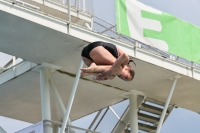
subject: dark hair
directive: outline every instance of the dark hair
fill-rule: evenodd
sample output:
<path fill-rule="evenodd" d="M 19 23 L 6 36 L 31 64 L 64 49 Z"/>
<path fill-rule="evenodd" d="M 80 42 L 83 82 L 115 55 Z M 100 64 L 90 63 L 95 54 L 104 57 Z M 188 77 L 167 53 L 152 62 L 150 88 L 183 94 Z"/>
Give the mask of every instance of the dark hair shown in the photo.
<path fill-rule="evenodd" d="M 129 66 L 130 68 L 129 72 L 131 76 L 132 77 L 130 81 L 134 78 L 135 74 L 135 71 L 134 70 L 129 64 L 131 62 L 133 62 L 136 67 L 136 63 L 132 60 L 129 60 L 128 64 Z"/>
<path fill-rule="evenodd" d="M 128 63 L 128 65 L 131 61 L 132 62 L 135 64 L 136 67 L 136 63 L 132 60 L 130 59 Z"/>
<path fill-rule="evenodd" d="M 131 77 L 132 77 L 130 81 L 133 80 L 134 76 L 135 76 L 135 72 L 133 68 L 130 66 L 130 68 L 129 72 Z"/>

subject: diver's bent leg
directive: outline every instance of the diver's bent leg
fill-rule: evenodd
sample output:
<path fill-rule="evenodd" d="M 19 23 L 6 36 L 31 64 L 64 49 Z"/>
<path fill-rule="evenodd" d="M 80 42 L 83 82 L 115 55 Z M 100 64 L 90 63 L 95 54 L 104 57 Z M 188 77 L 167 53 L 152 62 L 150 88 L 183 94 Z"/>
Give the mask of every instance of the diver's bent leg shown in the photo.
<path fill-rule="evenodd" d="M 83 61 L 88 67 L 92 65 L 92 63 L 95 63 L 93 61 L 87 58 L 82 56 L 82 59 Z"/>

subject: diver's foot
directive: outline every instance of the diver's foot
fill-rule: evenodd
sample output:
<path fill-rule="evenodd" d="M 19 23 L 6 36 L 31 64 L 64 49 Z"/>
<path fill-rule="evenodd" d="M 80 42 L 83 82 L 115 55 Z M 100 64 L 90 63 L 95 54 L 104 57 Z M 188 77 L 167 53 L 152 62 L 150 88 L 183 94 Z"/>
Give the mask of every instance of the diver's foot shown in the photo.
<path fill-rule="evenodd" d="M 79 69 L 83 71 L 81 72 L 87 72 L 85 73 L 94 72 L 95 68 L 95 66 L 91 66 L 86 68 L 83 68 Z"/>
<path fill-rule="evenodd" d="M 90 73 L 84 72 L 82 70 L 81 74 L 81 78 L 82 77 L 90 75 Z"/>

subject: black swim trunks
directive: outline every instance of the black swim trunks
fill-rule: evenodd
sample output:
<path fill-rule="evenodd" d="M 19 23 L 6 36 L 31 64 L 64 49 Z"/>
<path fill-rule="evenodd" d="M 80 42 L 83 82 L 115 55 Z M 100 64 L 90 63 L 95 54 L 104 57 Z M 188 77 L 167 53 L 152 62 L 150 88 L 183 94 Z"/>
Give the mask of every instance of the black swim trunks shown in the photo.
<path fill-rule="evenodd" d="M 85 47 L 82 51 L 81 56 L 82 56 L 89 59 L 93 61 L 93 59 L 89 56 L 91 55 L 89 55 L 91 50 L 98 46 L 102 46 L 107 50 L 117 59 L 118 57 L 118 51 L 116 46 L 110 43 L 107 43 L 99 41 L 97 42 L 95 42 L 91 43 Z"/>

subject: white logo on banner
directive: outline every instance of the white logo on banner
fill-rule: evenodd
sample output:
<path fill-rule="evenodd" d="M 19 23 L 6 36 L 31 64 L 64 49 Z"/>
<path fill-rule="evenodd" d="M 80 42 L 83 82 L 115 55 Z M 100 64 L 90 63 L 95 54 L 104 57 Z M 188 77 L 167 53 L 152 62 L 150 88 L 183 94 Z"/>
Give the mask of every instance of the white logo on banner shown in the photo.
<path fill-rule="evenodd" d="M 162 50 L 167 51 L 168 51 L 168 46 L 166 42 L 162 40 L 152 38 L 144 37 L 143 34 L 143 28 L 148 29 L 160 32 L 162 30 L 162 26 L 160 22 L 159 21 L 146 18 L 143 18 L 141 14 L 141 9 L 147 11 L 158 14 L 162 14 L 162 12 L 158 10 L 154 9 L 143 4 L 134 0 L 126 0 L 127 14 L 128 23 L 130 31 L 130 34 L 132 38 L 138 38 L 136 39 L 146 44 L 148 44 Z"/>

